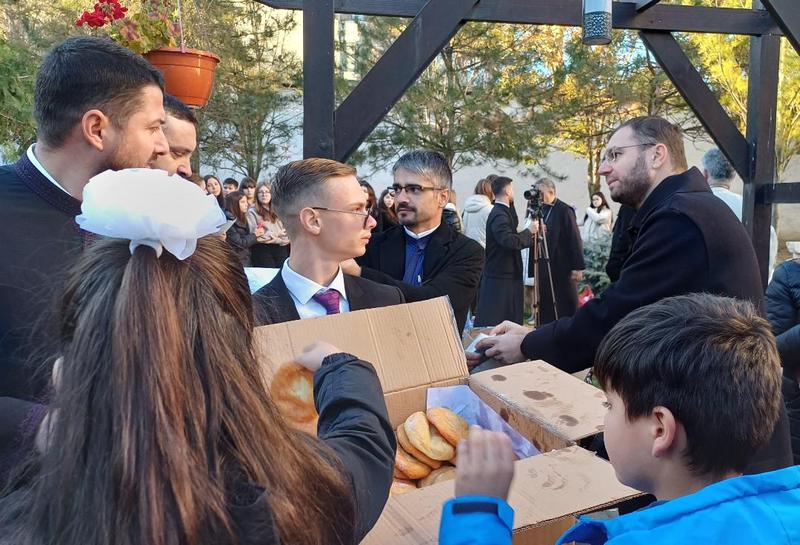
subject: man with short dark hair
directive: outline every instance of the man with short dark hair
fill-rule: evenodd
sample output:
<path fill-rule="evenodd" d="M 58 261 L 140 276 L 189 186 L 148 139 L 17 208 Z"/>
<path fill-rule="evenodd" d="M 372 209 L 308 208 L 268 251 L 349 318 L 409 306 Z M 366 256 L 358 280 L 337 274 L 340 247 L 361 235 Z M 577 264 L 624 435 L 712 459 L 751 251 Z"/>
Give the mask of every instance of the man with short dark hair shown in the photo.
<path fill-rule="evenodd" d="M 506 363 L 542 359 L 568 372 L 575 372 L 590 366 L 601 340 L 614 325 L 633 310 L 670 296 L 706 292 L 751 301 L 757 308 L 761 307 L 763 293 L 754 250 L 748 235 L 727 206 L 713 195 L 701 172 L 697 168 L 687 169 L 681 129 L 661 117 L 641 117 L 625 122 L 613 133 L 608 143 L 598 172 L 606 178 L 612 199 L 637 210 L 629 228 L 633 247 L 623 265 L 619 279 L 600 296 L 587 302 L 570 318 L 564 318 L 533 331 L 509 322 L 494 329 L 496 336 L 479 344 L 479 348 L 487 348 L 486 355 Z M 771 443 L 754 460 L 748 471 L 776 469 L 791 464 L 788 422 L 784 409 Z M 477 362 L 478 358 L 468 353 L 467 359 Z"/>
<path fill-rule="evenodd" d="M 452 179 L 452 172 L 444 156 L 438 152 L 418 150 L 403 154 L 393 167 L 395 207 L 400 225 L 374 236 L 364 255 L 355 262 L 344 263 L 345 272 L 400 288 L 408 302 L 425 300 L 446 295 L 453 309 L 459 333 L 464 329 L 467 313 L 476 293 L 484 261 L 484 250 L 477 242 L 455 231 L 442 221 L 442 212 L 448 202 Z"/>
<path fill-rule="evenodd" d="M 229 177 L 223 181 L 222 186 L 223 196 L 226 196 L 232 192 L 238 190 L 239 183 L 233 178 Z"/>
<path fill-rule="evenodd" d="M 0 397 L 0 417 L 0 487 L 13 459 L 25 455 L 44 409 L 31 403 L 41 399 L 50 374 L 35 371 L 56 354 L 58 333 L 55 329 L 55 297 L 62 291 L 65 275 L 89 238 L 79 228 L 73 219 L 80 213 L 83 188 L 92 177 L 108 169 L 149 168 L 168 148 L 162 129 L 165 119 L 163 103 L 163 80 L 160 73 L 142 57 L 108 40 L 91 37 L 75 37 L 58 44 L 45 56 L 36 78 L 33 112 L 38 128 L 37 140 L 15 164 L 0 167 L 0 212 L 4 225 L 0 253 Z"/>
<path fill-rule="evenodd" d="M 177 174 L 187 179 L 192 177 L 191 158 L 197 146 L 197 131 L 198 121 L 191 109 L 178 99 L 170 95 L 164 95 L 164 107 L 166 114 L 166 121 L 163 127 L 163 131 L 169 147 L 169 152 L 161 156 L 154 162 L 153 167 L 164 170 L 171 174 Z"/>
<path fill-rule="evenodd" d="M 494 179 L 491 184 L 495 203 L 486 221 L 486 252 L 485 265 L 481 282 L 475 321 L 475 326 L 494 326 L 506 320 L 521 324 L 523 319 L 524 295 L 523 286 L 521 250 L 532 246 L 534 233 L 538 230 L 538 224 L 531 222 L 527 228 L 518 233 L 516 219 L 511 211 L 513 204 L 513 183 L 510 178 L 502 176 Z"/>
<path fill-rule="evenodd" d="M 357 310 L 400 304 L 405 301 L 399 289 L 343 273 L 339 263 L 363 254 L 373 228 L 376 223 L 367 206 L 367 199 L 359 184 L 352 167 L 329 159 L 313 158 L 292 162 L 280 168 L 271 187 L 272 197 L 271 205 L 282 222 L 291 240 L 290 255 L 274 279 L 255 293 L 253 298 L 256 323 L 262 325 L 323 316 Z"/>

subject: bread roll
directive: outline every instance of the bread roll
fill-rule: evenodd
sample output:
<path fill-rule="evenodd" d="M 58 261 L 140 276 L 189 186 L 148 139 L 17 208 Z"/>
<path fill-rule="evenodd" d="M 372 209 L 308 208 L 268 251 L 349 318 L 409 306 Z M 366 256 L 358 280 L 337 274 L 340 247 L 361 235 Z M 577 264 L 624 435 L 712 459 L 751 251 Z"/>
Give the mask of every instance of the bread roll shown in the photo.
<path fill-rule="evenodd" d="M 399 470 L 397 466 L 394 466 L 393 471 L 393 477 L 396 479 L 410 480 L 408 476 L 401 471 Z"/>
<path fill-rule="evenodd" d="M 425 477 L 430 474 L 431 468 L 422 462 L 418 461 L 402 449 L 402 447 L 398 446 L 396 456 L 396 462 L 395 467 L 401 472 L 406 475 L 411 479 L 420 479 Z"/>
<path fill-rule="evenodd" d="M 314 405 L 313 390 L 313 373 L 307 369 L 293 362 L 289 362 L 280 367 L 276 372 L 270 385 L 270 394 L 280 413 L 290 426 L 315 434 L 318 415 Z"/>
<path fill-rule="evenodd" d="M 456 447 L 460 441 L 467 439 L 469 431 L 469 425 L 465 420 L 451 410 L 444 407 L 436 407 L 430 409 L 426 412 L 426 416 L 429 421 L 446 441 Z"/>
<path fill-rule="evenodd" d="M 439 468 L 442 464 L 442 462 L 437 460 L 433 460 L 417 449 L 410 443 L 404 429 L 402 424 L 396 429 L 396 435 L 398 443 L 406 452 L 418 460 L 424 463 L 433 469 Z"/>
<path fill-rule="evenodd" d="M 419 487 L 423 487 L 449 480 L 455 479 L 456 475 L 456 467 L 449 465 L 443 465 L 441 468 L 434 470 L 426 477 L 419 481 Z"/>
<path fill-rule="evenodd" d="M 390 490 L 390 495 L 396 495 L 406 493 L 411 491 L 416 490 L 417 487 L 415 483 L 411 481 L 403 479 L 393 479 L 393 481 Z"/>
<path fill-rule="evenodd" d="M 449 443 L 433 428 L 430 425 L 425 414 L 422 411 L 411 414 L 404 424 L 404 428 L 407 438 L 415 448 L 430 458 L 441 461 L 446 461 L 452 459 L 455 454 L 455 448 Z"/>

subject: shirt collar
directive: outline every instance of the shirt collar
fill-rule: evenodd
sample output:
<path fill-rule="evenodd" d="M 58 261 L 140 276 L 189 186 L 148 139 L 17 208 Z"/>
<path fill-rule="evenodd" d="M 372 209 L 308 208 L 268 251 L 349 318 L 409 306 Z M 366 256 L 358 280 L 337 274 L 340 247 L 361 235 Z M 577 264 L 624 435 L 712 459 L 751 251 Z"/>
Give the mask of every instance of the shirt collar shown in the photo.
<path fill-rule="evenodd" d="M 54 185 L 59 189 L 65 193 L 69 194 L 68 191 L 55 180 L 43 166 L 39 161 L 35 155 L 34 150 L 35 144 L 31 144 L 28 148 L 26 153 L 28 158 L 35 168 Z"/>
<path fill-rule="evenodd" d="M 410 238 L 417 239 L 421 239 L 426 237 L 434 233 L 439 227 L 439 224 L 435 227 L 427 231 L 417 234 L 410 231 L 407 227 L 403 226 L 405 232 Z"/>
<path fill-rule="evenodd" d="M 292 269 L 287 258 L 281 269 L 281 276 L 287 288 L 301 304 L 306 305 L 316 293 L 330 289 L 334 289 L 339 292 L 342 298 L 347 300 L 344 281 L 344 276 L 340 267 L 337 274 L 329 286 L 323 286 L 299 274 Z"/>

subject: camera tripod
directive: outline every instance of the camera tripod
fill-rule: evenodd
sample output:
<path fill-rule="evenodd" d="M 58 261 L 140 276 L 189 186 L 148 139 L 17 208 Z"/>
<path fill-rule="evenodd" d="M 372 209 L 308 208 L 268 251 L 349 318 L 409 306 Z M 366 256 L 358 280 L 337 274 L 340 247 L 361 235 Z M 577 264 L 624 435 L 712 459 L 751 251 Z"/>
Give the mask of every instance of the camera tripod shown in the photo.
<path fill-rule="evenodd" d="M 539 262 L 542 261 L 546 266 L 547 273 L 555 318 L 558 319 L 558 314 L 552 274 L 547 243 L 547 237 L 545 223 L 542 213 L 541 205 L 534 207 L 530 216 L 531 220 L 538 222 L 539 229 L 534 236 L 534 243 L 531 249 L 534 273 L 533 277 L 532 310 L 534 325 L 535 329 L 541 325 L 540 310 L 541 295 L 540 290 L 541 275 L 539 273 Z"/>

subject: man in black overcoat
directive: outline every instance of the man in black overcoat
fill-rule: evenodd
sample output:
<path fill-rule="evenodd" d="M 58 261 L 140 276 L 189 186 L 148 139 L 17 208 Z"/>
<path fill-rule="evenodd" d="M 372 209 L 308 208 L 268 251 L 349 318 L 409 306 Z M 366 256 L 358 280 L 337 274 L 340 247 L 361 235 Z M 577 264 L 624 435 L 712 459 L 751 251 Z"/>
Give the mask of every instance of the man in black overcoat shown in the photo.
<path fill-rule="evenodd" d="M 761 309 L 763 293 L 755 252 L 745 229 L 725 203 L 714 196 L 700 170 L 687 167 L 682 130 L 661 117 L 640 117 L 623 124 L 611 135 L 598 172 L 606 179 L 612 199 L 637 209 L 629 228 L 632 245 L 618 279 L 600 296 L 586 303 L 571 318 L 564 318 L 533 331 L 509 322 L 495 328 L 496 337 L 486 340 L 479 347 L 487 348 L 486 355 L 506 363 L 542 359 L 568 372 L 574 372 L 591 366 L 598 346 L 605 334 L 621 319 L 633 310 L 670 296 L 702 292 L 748 300 Z M 792 465 L 788 421 L 784 407 L 770 443 L 761 450 L 747 469 L 751 474 Z M 470 353 L 467 360 L 477 360 Z"/>
<path fill-rule="evenodd" d="M 534 239 L 533 233 L 537 225 L 531 221 L 530 227 L 517 233 L 517 216 L 512 213 L 513 203 L 513 183 L 509 177 L 497 177 L 491 183 L 495 203 L 487 219 L 486 232 L 486 259 L 477 306 L 475 326 L 494 326 L 506 320 L 521 324 L 523 319 L 524 301 L 521 250 L 532 246 Z"/>
<path fill-rule="evenodd" d="M 577 282 L 582 279 L 582 271 L 585 267 L 583 255 L 583 245 L 573 208 L 557 198 L 555 183 L 548 178 L 542 178 L 535 183 L 542 196 L 542 220 L 544 227 L 544 235 L 549 256 L 549 270 L 543 250 L 540 254 L 538 270 L 534 270 L 534 261 L 531 256 L 528 262 L 528 276 L 534 278 L 539 290 L 540 314 L 540 325 L 552 322 L 558 318 L 572 316 L 578 307 Z M 555 307 L 553 303 L 554 298 L 555 293 Z"/>

